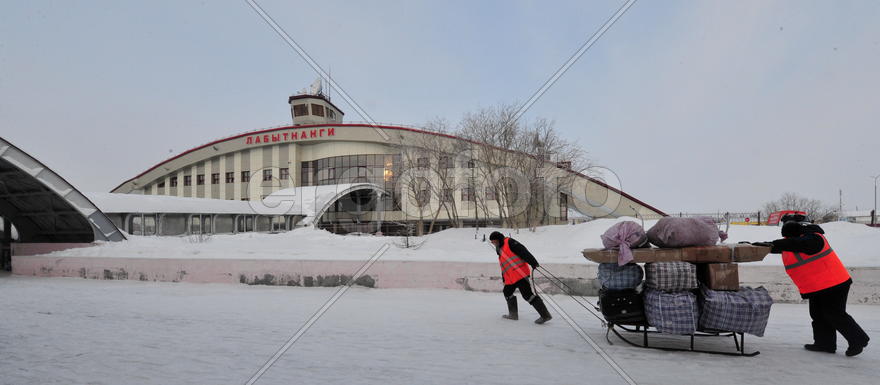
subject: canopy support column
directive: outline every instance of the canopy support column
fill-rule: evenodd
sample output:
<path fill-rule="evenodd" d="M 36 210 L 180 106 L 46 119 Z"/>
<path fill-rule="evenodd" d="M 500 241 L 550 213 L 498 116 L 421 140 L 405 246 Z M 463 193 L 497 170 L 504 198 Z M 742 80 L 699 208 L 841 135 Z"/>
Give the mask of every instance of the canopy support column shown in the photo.
<path fill-rule="evenodd" d="M 0 257 L 0 270 L 11 271 L 11 258 L 12 252 L 11 248 L 12 238 L 12 223 L 7 219 L 9 218 L 2 217 L 3 229 L 2 240 L 0 240 Z"/>

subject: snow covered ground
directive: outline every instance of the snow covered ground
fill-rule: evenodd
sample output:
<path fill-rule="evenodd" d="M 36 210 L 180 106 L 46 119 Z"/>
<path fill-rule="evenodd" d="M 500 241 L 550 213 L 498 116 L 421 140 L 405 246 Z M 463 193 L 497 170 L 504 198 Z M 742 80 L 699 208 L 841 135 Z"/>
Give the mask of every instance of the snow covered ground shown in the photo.
<path fill-rule="evenodd" d="M 100 244 L 94 247 L 65 250 L 50 255 L 59 256 L 153 258 L 237 258 L 273 259 L 365 260 L 384 243 L 402 245 L 403 241 L 400 237 L 342 236 L 311 228 L 301 228 L 290 232 L 278 234 L 254 233 L 212 236 L 203 242 L 194 237 L 146 237 L 132 236 L 125 242 Z M 633 218 L 602 219 L 576 225 L 539 226 L 536 231 L 501 229 L 529 247 L 542 263 L 586 263 L 580 252 L 585 248 L 602 248 L 600 235 L 615 223 Z M 414 240 L 422 245 L 418 248 L 393 247 L 383 256 L 383 260 L 408 260 L 474 262 L 484 262 L 494 260 L 488 244 L 481 241 L 495 228 L 460 228 L 447 230 Z M 847 266 L 880 266 L 880 229 L 857 224 L 837 222 L 822 225 L 832 245 Z M 728 243 L 743 241 L 769 241 L 780 237 L 779 227 L 761 226 L 730 226 Z M 761 264 L 780 265 L 780 257 L 771 255 Z M 645 228 L 652 226 L 657 221 L 646 221 Z"/>
<path fill-rule="evenodd" d="M 332 288 L 302 288 L 44 278 L 0 275 L 0 384 L 243 384 L 336 290 Z M 338 301 L 257 384 L 319 383 L 324 384 L 572 384 L 576 383 L 623 384 L 621 378 L 558 316 L 547 325 L 537 326 L 530 321 L 536 316 L 531 308 L 522 308 L 523 319 L 517 322 L 500 319 L 505 307 L 500 294 L 444 290 L 391 290 L 354 288 Z M 858 357 L 805 352 L 800 346 L 811 339 L 806 305 L 775 304 L 765 338 L 746 337 L 747 348 L 763 352 L 755 358 L 733 358 L 691 353 L 672 353 L 606 344 L 601 326 L 565 297 L 554 297 L 638 384 L 866 384 L 875 382 L 880 362 L 880 345 L 874 344 Z M 849 305 L 850 311 L 876 341 L 880 330 L 880 306 Z M 727 348 L 730 340 L 709 342 L 712 347 Z"/>

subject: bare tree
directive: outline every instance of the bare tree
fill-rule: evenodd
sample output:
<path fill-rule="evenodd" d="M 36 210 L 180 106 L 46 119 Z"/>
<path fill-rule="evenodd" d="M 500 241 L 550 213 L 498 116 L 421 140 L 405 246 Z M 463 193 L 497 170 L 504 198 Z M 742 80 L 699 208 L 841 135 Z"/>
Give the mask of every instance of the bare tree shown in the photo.
<path fill-rule="evenodd" d="M 420 149 L 409 146 L 399 145 L 400 153 L 402 176 L 398 181 L 400 188 L 402 213 L 407 216 L 414 214 L 416 221 L 416 235 L 419 236 L 423 235 L 424 229 L 424 222 L 431 214 L 430 202 L 432 185 L 430 180 L 427 176 L 423 166 L 423 162 Z"/>
<path fill-rule="evenodd" d="M 516 186 L 508 181 L 501 171 L 511 163 L 512 149 L 516 147 L 519 127 L 517 123 L 512 120 L 516 112 L 515 105 L 502 105 L 494 108 L 485 108 L 465 114 L 457 130 L 457 135 L 473 143 L 470 152 L 473 156 L 479 178 L 494 189 L 497 214 L 502 226 L 513 226 L 510 213 L 516 210 L 512 206 L 516 199 L 512 199 L 516 193 Z M 504 124 L 509 121 L 513 123 Z"/>
<path fill-rule="evenodd" d="M 839 215 L 838 208 L 833 206 L 824 204 L 820 200 L 807 198 L 792 192 L 785 192 L 779 199 L 765 203 L 763 209 L 765 215 L 776 211 L 787 210 L 804 211 L 818 223 L 829 222 L 837 219 Z"/>
<path fill-rule="evenodd" d="M 498 216 L 503 226 L 523 226 L 532 227 L 548 223 L 553 204 L 559 204 L 559 193 L 566 187 L 570 188 L 573 180 L 588 169 L 590 163 L 584 150 L 575 143 L 564 139 L 555 128 L 552 121 L 538 118 L 531 122 L 514 121 L 517 109 L 515 105 L 501 105 L 494 108 L 486 108 L 465 114 L 458 128 L 457 135 L 474 142 L 473 149 L 482 181 L 489 184 L 497 190 Z M 512 172 L 498 173 L 504 169 Z"/>
<path fill-rule="evenodd" d="M 456 182 L 454 165 L 456 146 L 457 141 L 450 140 L 447 136 L 449 132 L 447 120 L 440 118 L 427 122 L 425 128 L 436 135 L 422 135 L 416 138 L 413 145 L 421 150 L 418 151 L 423 158 L 422 167 L 427 169 L 432 178 L 430 193 L 433 199 L 437 199 L 439 209 L 433 212 L 428 232 L 432 232 L 441 212 L 445 213 L 450 224 L 454 227 L 461 227 L 461 220 L 455 196 L 460 189 Z"/>

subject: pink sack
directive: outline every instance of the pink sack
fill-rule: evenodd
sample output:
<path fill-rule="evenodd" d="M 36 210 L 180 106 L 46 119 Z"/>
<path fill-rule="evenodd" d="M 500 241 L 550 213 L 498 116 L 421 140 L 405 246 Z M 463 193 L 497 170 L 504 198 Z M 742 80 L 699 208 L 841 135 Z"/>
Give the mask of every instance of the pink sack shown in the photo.
<path fill-rule="evenodd" d="M 647 236 L 642 226 L 635 222 L 631 221 L 626 221 L 617 223 L 609 228 L 601 237 L 603 245 L 606 249 L 619 249 L 618 260 L 618 265 L 622 266 L 632 261 L 634 259 L 630 248 L 636 248 L 649 246 Z"/>
<path fill-rule="evenodd" d="M 727 238 L 727 234 L 722 231 L 719 231 L 713 219 L 709 217 L 695 217 L 691 218 L 671 217 L 663 217 L 655 225 L 648 230 L 647 235 L 650 242 L 658 247 L 667 248 L 674 248 L 694 246 L 710 246 L 714 245 L 718 242 L 719 238 L 723 240 Z"/>

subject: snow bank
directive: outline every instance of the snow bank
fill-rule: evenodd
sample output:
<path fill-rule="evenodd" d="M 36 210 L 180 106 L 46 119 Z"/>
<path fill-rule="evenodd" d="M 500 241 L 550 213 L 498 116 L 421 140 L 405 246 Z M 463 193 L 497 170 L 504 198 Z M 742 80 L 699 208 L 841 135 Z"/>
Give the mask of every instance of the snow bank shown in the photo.
<path fill-rule="evenodd" d="M 382 258 L 386 260 L 476 262 L 494 261 L 495 255 L 489 243 L 482 239 L 495 229 L 522 241 L 543 263 L 588 263 L 579 252 L 585 248 L 602 248 L 600 235 L 613 224 L 630 218 L 613 219 L 601 219 L 577 225 L 542 226 L 533 231 L 525 229 L 468 228 L 450 229 L 426 236 L 410 238 L 410 242 L 418 247 L 404 248 L 405 241 L 403 237 L 343 236 L 312 228 L 302 228 L 279 234 L 251 233 L 228 235 L 215 235 L 202 239 L 198 237 L 154 237 L 132 236 L 125 242 L 101 243 L 93 247 L 71 249 L 48 254 L 57 256 L 152 258 L 213 258 L 341 260 L 365 260 L 387 242 L 393 245 Z M 826 235 L 847 266 L 880 266 L 880 234 L 880 229 L 857 224 L 836 222 L 823 225 Z M 730 226 L 728 243 L 743 241 L 767 241 L 779 238 L 779 228 L 766 226 Z M 780 265 L 780 257 L 771 255 L 757 264 Z M 645 226 L 649 227 L 657 221 L 646 221 Z"/>

